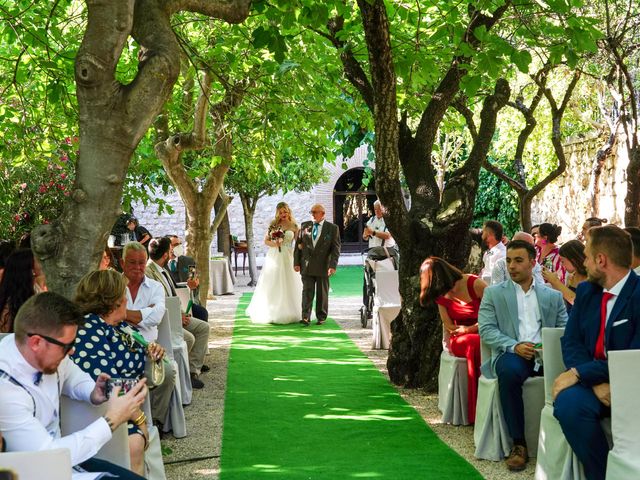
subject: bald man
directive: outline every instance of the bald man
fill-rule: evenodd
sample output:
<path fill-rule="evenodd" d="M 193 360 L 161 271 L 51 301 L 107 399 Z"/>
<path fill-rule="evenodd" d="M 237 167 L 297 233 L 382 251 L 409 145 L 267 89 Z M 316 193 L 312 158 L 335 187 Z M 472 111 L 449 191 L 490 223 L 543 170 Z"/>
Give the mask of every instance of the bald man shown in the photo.
<path fill-rule="evenodd" d="M 506 259 L 502 258 L 496 262 L 492 271 L 491 280 L 491 285 L 495 285 L 504 281 L 510 278 L 507 270 Z M 534 246 L 534 237 L 527 232 L 519 231 L 514 234 L 511 240 L 522 240 Z M 545 285 L 544 279 L 542 275 L 542 267 L 537 262 L 533 269 L 533 277 L 535 282 L 539 285 Z"/>

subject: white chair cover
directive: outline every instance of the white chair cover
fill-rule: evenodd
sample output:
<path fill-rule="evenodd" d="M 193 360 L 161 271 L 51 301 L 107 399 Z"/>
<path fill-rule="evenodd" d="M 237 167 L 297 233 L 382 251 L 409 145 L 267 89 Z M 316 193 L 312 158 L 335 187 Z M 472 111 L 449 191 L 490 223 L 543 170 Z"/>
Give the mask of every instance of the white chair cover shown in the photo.
<path fill-rule="evenodd" d="M 60 400 L 60 418 L 61 434 L 65 436 L 83 429 L 106 413 L 106 404 L 95 406 L 83 401 L 78 401 L 70 398 L 65 395 L 61 395 Z M 130 470 L 130 457 L 127 425 L 124 423 L 117 428 L 113 433 L 111 439 L 96 453 L 95 457 L 115 464 Z"/>
<path fill-rule="evenodd" d="M 401 300 L 399 292 L 399 284 L 398 271 L 394 270 L 389 271 L 383 270 L 378 270 L 375 275 L 374 281 L 375 289 L 372 328 L 373 337 L 372 344 L 372 349 L 388 349 L 389 347 L 391 334 L 390 327 L 391 322 L 398 316 L 401 306 Z"/>
<path fill-rule="evenodd" d="M 640 478 L 640 417 L 636 412 L 637 403 L 640 396 L 640 384 L 637 370 L 640 365 L 640 350 L 608 351 L 608 358 L 611 394 L 611 431 L 613 439 L 613 448 L 608 455 L 606 480 L 631 479 Z"/>
<path fill-rule="evenodd" d="M 564 332 L 564 328 L 542 328 L 542 334 L 545 396 L 545 405 L 541 413 L 540 428 L 538 443 L 538 453 L 535 474 L 535 480 L 580 480 L 584 478 L 583 467 L 573 452 L 565 438 L 559 423 L 553 414 L 553 401 L 552 396 L 553 384 L 558 375 L 566 370 L 561 351 L 561 338 Z"/>
<path fill-rule="evenodd" d="M 166 354 L 170 359 L 172 366 L 176 371 L 175 386 L 171 397 L 169 409 L 166 417 L 163 423 L 163 430 L 166 432 L 173 430 L 174 437 L 181 438 L 187 435 L 181 391 L 181 378 L 179 369 L 174 357 L 172 341 L 172 333 L 170 324 L 169 311 L 167 310 L 158 327 L 158 335 L 157 342 L 166 350 Z M 168 297 L 167 302 L 171 298 L 176 297 Z"/>
<path fill-rule="evenodd" d="M 191 291 L 188 287 L 184 286 L 186 287 L 180 287 L 176 288 L 176 292 L 177 296 L 180 300 L 180 306 L 182 311 L 185 312 L 187 308 L 189 300 L 193 297 L 191 295 Z"/>
<path fill-rule="evenodd" d="M 192 400 L 192 389 L 189 366 L 189 354 L 187 345 L 183 335 L 181 307 L 181 301 L 179 297 L 166 297 L 166 307 L 169 317 L 171 329 L 172 347 L 173 353 L 181 379 L 180 387 L 183 405 L 189 405 Z"/>
<path fill-rule="evenodd" d="M 456 357 L 444 349 L 440 358 L 440 367 L 438 377 L 438 407 L 442 414 L 442 422 L 457 425 L 469 425 L 468 412 L 468 387 L 467 364 L 466 358 Z"/>
<path fill-rule="evenodd" d="M 0 468 L 6 468 L 14 471 L 20 480 L 40 479 L 55 480 L 71 480 L 72 476 L 71 471 L 71 458 L 69 449 L 63 448 L 47 450 L 33 452 L 18 452 L 0 453 Z"/>
<path fill-rule="evenodd" d="M 145 453 L 145 460 L 146 480 L 166 480 L 166 475 L 163 460 L 159 433 L 157 427 L 148 424 L 149 438 L 149 445 Z"/>
<path fill-rule="evenodd" d="M 479 381 L 476 409 L 476 421 L 474 427 L 474 441 L 476 449 L 474 454 L 477 458 L 496 461 L 501 461 L 509 454 L 512 443 L 502 411 L 499 394 L 497 379 L 489 379 L 481 375 Z M 525 424 L 525 439 L 527 443 L 529 457 L 536 457 L 540 424 L 540 413 L 544 405 L 544 377 L 531 377 L 523 383 L 523 393 Z M 490 356 L 490 352 L 487 346 L 481 341 L 481 360 L 483 364 Z"/>

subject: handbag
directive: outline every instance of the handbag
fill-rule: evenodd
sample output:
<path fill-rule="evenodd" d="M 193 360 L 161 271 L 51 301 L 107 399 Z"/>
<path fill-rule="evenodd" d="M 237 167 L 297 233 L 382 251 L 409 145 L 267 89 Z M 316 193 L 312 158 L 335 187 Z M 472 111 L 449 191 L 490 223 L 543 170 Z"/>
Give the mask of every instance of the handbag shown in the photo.
<path fill-rule="evenodd" d="M 146 384 L 149 389 L 155 388 L 164 382 L 165 376 L 165 364 L 163 360 L 164 359 L 154 360 L 147 354 L 145 358 L 145 364 L 144 375 L 146 379 Z"/>
<path fill-rule="evenodd" d="M 165 376 L 165 363 L 167 362 L 166 357 L 156 360 L 150 357 L 148 353 L 145 356 L 145 361 L 144 376 L 146 379 L 146 385 L 150 390 L 157 387 L 164 382 Z M 138 331 L 133 329 L 129 326 L 126 326 L 121 329 L 130 336 L 133 340 L 147 350 L 149 343 Z"/>

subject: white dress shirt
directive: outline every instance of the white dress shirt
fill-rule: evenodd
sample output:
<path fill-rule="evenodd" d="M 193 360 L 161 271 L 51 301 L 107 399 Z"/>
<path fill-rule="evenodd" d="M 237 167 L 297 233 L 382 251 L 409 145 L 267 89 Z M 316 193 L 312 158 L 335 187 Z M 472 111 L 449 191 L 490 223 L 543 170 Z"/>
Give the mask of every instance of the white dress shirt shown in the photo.
<path fill-rule="evenodd" d="M 385 221 L 383 216 L 379 218 L 375 215 L 367 221 L 366 226 L 372 230 L 378 232 L 376 231 L 388 232 Z M 384 246 L 389 247 L 394 247 L 396 243 L 392 236 L 385 240 L 381 238 L 371 235 L 368 240 L 369 244 L 368 243 L 369 248 L 380 246 L 382 246 L 384 240 Z"/>
<path fill-rule="evenodd" d="M 518 342 L 530 342 L 535 344 L 541 342 L 541 315 L 536 293 L 536 288 L 546 288 L 537 286 L 534 280 L 526 294 L 520 285 L 514 282 L 516 293 L 518 312 Z"/>
<path fill-rule="evenodd" d="M 501 259 L 506 257 L 506 246 L 502 242 L 498 242 L 495 246 L 488 250 L 483 254 L 483 264 L 484 266 L 481 272 L 481 277 L 489 286 L 491 283 L 492 271 L 497 262 Z"/>
<path fill-rule="evenodd" d="M 314 240 L 313 235 L 313 231 L 314 225 L 316 222 L 314 221 L 311 228 L 312 228 L 311 232 L 313 245 L 315 247 L 317 243 L 317 242 L 320 237 L 325 220 L 324 219 L 321 221 L 316 223 L 320 224 L 318 226 L 317 236 Z"/>
<path fill-rule="evenodd" d="M 618 282 L 610 289 L 603 289 L 603 293 L 607 292 L 612 294 L 613 296 L 608 300 L 607 305 L 606 319 L 608 320 L 612 311 L 616 301 L 619 295 L 630 275 L 630 271 Z"/>
<path fill-rule="evenodd" d="M 145 276 L 138 290 L 135 302 L 133 301 L 128 286 L 126 291 L 127 299 L 127 309 L 132 310 L 139 310 L 142 316 L 142 320 L 137 326 L 144 338 L 149 342 L 153 342 L 157 340 L 158 332 L 158 327 L 166 310 L 165 305 L 165 291 L 163 285 L 159 282 Z"/>
<path fill-rule="evenodd" d="M 105 419 L 101 417 L 80 431 L 61 437 L 59 418 L 59 398 L 62 393 L 75 400 L 90 402 L 90 396 L 95 386 L 94 380 L 66 356 L 59 366 L 56 374 L 43 375 L 37 386 L 34 381 L 38 371 L 28 363 L 16 346 L 15 337 L 12 333 L 0 341 L 0 368 L 23 386 L 16 385 L 5 376 L 0 377 L 0 429 L 5 439 L 8 451 L 39 451 L 60 448 L 69 448 L 71 455 L 71 462 L 74 466 L 87 460 L 95 455 L 101 447 L 111 439 L 111 431 Z"/>

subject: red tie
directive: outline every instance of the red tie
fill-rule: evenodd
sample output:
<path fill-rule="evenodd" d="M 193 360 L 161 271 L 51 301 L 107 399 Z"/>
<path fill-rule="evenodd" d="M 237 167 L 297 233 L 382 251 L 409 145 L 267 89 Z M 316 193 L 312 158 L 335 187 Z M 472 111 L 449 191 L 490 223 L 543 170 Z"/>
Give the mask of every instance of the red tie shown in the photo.
<path fill-rule="evenodd" d="M 607 316 L 607 304 L 610 298 L 611 298 L 615 295 L 609 292 L 608 292 L 604 292 L 601 301 L 601 319 L 600 330 L 598 338 L 596 342 L 595 350 L 594 354 L 594 358 L 602 360 L 606 359 L 604 346 L 605 340 L 605 335 Z"/>

